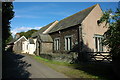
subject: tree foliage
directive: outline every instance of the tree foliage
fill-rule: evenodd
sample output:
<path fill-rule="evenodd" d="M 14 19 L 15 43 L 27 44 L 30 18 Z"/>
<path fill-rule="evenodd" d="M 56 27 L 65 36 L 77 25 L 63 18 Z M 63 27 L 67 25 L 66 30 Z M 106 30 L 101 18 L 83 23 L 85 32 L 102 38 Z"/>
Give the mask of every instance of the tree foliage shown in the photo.
<path fill-rule="evenodd" d="M 25 36 L 26 38 L 30 38 L 31 36 L 34 32 L 38 31 L 39 30 L 32 29 L 26 32 L 22 32 L 18 33 L 21 35 L 19 36 Z"/>
<path fill-rule="evenodd" d="M 5 43 L 8 43 L 13 40 L 12 32 L 8 38 Z"/>
<path fill-rule="evenodd" d="M 110 23 L 111 13 L 112 15 L 112 10 L 111 9 L 109 10 L 104 12 L 103 15 L 100 20 L 101 24 L 102 22 L 106 22 L 105 26 L 108 24 L 106 23 Z"/>
<path fill-rule="evenodd" d="M 9 37 L 11 35 L 10 30 L 10 20 L 14 17 L 13 4 L 12 2 L 3 2 L 2 5 L 2 40 L 3 52 L 6 45 L 6 41 Z"/>
<path fill-rule="evenodd" d="M 109 49 L 111 54 L 112 54 L 112 60 L 113 70 L 116 76 L 116 77 L 120 78 L 120 72 L 119 74 L 120 68 L 120 9 L 118 9 L 116 10 L 118 11 L 114 12 L 110 10 L 106 11 L 103 15 L 100 20 L 102 22 L 106 21 L 106 25 L 108 22 L 109 24 L 108 30 L 104 33 L 104 37 L 103 44 L 107 46 L 108 46 Z"/>
<path fill-rule="evenodd" d="M 108 30 L 104 33 L 104 40 L 103 41 L 104 45 L 107 45 L 109 47 L 110 51 L 110 52 L 112 55 L 113 60 L 115 60 L 119 61 L 120 59 L 120 9 L 118 9 L 116 10 L 118 11 L 114 12 L 110 10 L 106 11 L 101 18 L 100 22 L 101 20 L 101 22 L 106 21 L 106 23 L 110 23 L 109 24 Z"/>

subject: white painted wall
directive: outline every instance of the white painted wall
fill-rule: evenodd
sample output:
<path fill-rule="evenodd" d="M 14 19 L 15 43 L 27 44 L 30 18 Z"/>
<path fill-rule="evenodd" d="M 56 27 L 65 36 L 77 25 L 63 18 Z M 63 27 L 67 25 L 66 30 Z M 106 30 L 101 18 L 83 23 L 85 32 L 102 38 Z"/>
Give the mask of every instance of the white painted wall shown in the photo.
<path fill-rule="evenodd" d="M 22 53 L 26 53 L 34 55 L 34 53 L 36 49 L 36 43 L 37 39 L 33 39 L 33 40 L 35 44 L 31 44 L 30 45 L 29 40 L 22 42 L 22 51 L 23 49 Z"/>
<path fill-rule="evenodd" d="M 35 45 L 33 44 L 28 44 L 28 53 L 34 55 L 34 49 Z"/>
<path fill-rule="evenodd" d="M 22 53 L 28 53 L 28 44 L 29 44 L 28 40 L 23 42 L 22 43 L 22 51 L 23 49 Z"/>
<path fill-rule="evenodd" d="M 34 48 L 33 48 L 35 52 L 36 48 L 37 39 L 33 39 L 33 40 L 35 44 L 34 43 Z"/>

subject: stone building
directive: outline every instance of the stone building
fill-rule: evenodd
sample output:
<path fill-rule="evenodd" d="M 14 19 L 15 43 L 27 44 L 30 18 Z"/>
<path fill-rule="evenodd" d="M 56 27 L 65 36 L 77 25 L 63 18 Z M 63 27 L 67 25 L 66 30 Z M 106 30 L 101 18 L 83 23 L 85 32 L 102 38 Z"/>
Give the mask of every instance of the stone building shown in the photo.
<path fill-rule="evenodd" d="M 12 41 L 7 44 L 7 47 L 13 51 L 13 52 L 18 53 L 22 53 L 23 51 L 23 47 L 22 42 L 26 41 L 28 40 L 24 37 L 26 36 L 19 37 L 21 36 L 17 33 L 15 36 L 15 37 Z"/>
<path fill-rule="evenodd" d="M 104 52 L 106 51 L 106 47 L 103 46 L 101 42 L 102 41 L 104 32 L 107 30 L 107 27 L 105 27 L 105 23 L 101 23 L 101 24 L 98 23 L 100 19 L 103 14 L 102 10 L 101 9 L 99 3 L 88 8 L 70 16 L 63 19 L 59 21 L 55 21 L 41 28 L 39 31 L 32 34 L 32 39 L 34 43 L 33 52 L 37 55 L 39 55 L 43 53 L 45 54 L 50 53 L 54 53 L 52 54 L 58 53 L 62 53 L 64 54 L 72 52 Z"/>
<path fill-rule="evenodd" d="M 58 22 L 58 24 L 57 24 L 49 31 L 49 35 L 52 37 L 53 41 L 53 53 L 63 53 L 76 52 L 80 51 L 78 52 L 84 51 L 89 52 L 93 51 L 91 52 L 97 52 L 95 51 L 101 52 L 106 51 L 106 50 L 105 46 L 104 48 L 101 42 L 103 37 L 104 36 L 102 36 L 107 29 L 105 26 L 104 28 L 105 24 L 106 23 L 99 24 L 98 22 L 100 19 L 103 13 L 101 9 L 99 4 L 97 4 L 93 6 L 81 11 L 66 18 L 65 18 Z"/>
<path fill-rule="evenodd" d="M 47 35 L 39 34 L 37 38 L 37 39 L 36 43 L 37 41 L 36 46 L 36 53 L 35 51 L 36 55 L 44 54 L 51 53 L 53 52 L 53 41 L 50 35 Z"/>

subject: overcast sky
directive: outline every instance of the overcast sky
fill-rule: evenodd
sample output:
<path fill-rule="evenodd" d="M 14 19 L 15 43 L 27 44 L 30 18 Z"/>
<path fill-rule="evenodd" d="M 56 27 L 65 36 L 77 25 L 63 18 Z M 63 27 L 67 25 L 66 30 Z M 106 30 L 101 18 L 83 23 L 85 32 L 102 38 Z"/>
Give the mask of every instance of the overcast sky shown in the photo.
<path fill-rule="evenodd" d="M 11 31 L 13 34 L 13 35 L 18 32 L 25 31 L 32 29 L 39 29 L 44 26 L 56 20 L 60 20 L 71 15 L 80 11 L 96 4 L 99 3 L 103 11 L 108 9 L 112 9 L 114 12 L 118 6 L 118 3 L 116 2 L 84 2 L 86 3 L 80 2 L 15 2 L 13 3 L 14 7 L 15 15 L 13 19 L 11 21 Z"/>

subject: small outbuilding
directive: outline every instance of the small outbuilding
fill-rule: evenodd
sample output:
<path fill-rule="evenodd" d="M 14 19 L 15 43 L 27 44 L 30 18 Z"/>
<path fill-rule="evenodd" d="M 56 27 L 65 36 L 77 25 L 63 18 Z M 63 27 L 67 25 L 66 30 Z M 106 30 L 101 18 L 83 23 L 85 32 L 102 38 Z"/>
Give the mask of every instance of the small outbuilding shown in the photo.
<path fill-rule="evenodd" d="M 22 43 L 25 41 L 26 41 L 28 40 L 24 37 L 26 36 L 21 36 L 23 37 L 18 37 L 13 39 L 12 41 L 7 44 L 7 45 L 13 52 L 18 53 L 22 53 L 23 49 Z M 17 35 L 18 35 L 18 34 L 17 33 Z"/>
<path fill-rule="evenodd" d="M 39 55 L 43 53 L 47 54 L 48 53 L 52 53 L 53 49 L 53 41 L 51 37 L 52 36 L 45 34 L 47 35 L 41 34 L 39 34 L 37 38 L 36 49 L 36 55 Z"/>

